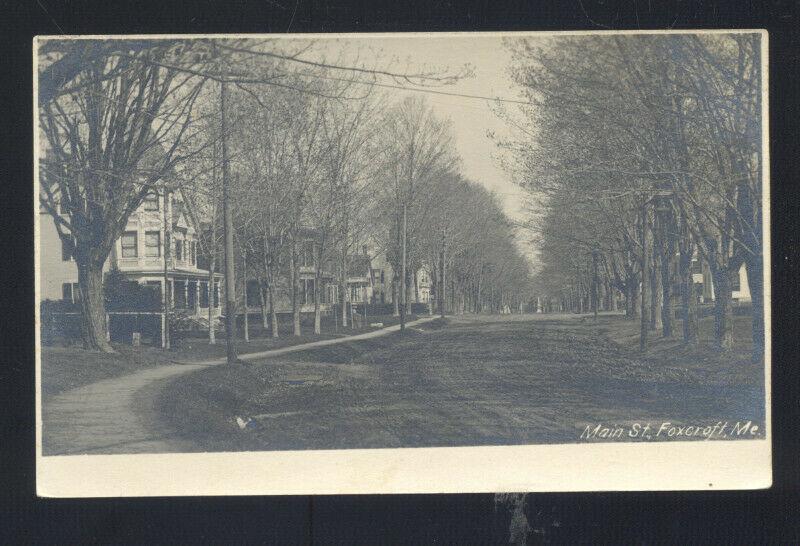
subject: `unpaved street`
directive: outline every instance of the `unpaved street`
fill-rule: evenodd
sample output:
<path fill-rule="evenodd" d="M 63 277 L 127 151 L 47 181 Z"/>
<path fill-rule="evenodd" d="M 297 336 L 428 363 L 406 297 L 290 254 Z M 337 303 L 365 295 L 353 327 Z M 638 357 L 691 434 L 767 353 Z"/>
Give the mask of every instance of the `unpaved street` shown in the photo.
<path fill-rule="evenodd" d="M 757 376 L 745 382 L 724 364 L 699 362 L 680 368 L 641 358 L 606 339 L 601 333 L 604 320 L 623 320 L 619 317 L 601 317 L 599 326 L 573 316 L 454 317 L 444 326 L 435 323 L 410 330 L 403 339 L 396 335 L 354 343 L 345 343 L 234 367 L 222 366 L 188 375 L 165 387 L 156 404 L 179 432 L 202 450 L 368 448 L 577 442 L 586 425 L 630 426 L 634 423 L 677 423 L 688 425 L 752 419 L 761 424 L 764 418 L 762 386 Z"/>

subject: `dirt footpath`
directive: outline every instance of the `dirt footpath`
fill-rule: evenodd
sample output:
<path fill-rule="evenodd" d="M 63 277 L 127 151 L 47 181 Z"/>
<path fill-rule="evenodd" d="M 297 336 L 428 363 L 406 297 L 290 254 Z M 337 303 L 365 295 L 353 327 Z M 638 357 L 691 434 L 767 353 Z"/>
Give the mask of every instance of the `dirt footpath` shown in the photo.
<path fill-rule="evenodd" d="M 43 455 L 98 453 L 152 453 L 194 451 L 198 449 L 195 442 L 178 433 L 157 409 L 154 400 L 166 382 L 186 374 L 222 364 L 223 358 L 192 364 L 170 364 L 147 369 L 131 374 L 100 381 L 50 397 L 43 402 L 42 414 Z M 317 349 L 347 342 L 374 339 L 399 330 L 399 325 L 342 338 L 330 339 L 240 356 L 242 360 L 258 359 L 263 360 L 301 351 Z M 410 327 L 432 321 L 432 316 L 409 323 Z"/>

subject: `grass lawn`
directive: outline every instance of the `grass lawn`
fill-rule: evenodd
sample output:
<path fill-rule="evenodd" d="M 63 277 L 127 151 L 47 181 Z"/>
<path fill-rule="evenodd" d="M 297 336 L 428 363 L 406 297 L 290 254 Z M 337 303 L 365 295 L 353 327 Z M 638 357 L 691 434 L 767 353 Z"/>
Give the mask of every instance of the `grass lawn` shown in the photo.
<path fill-rule="evenodd" d="M 172 363 L 178 359 L 170 352 L 148 347 L 134 347 L 123 345 L 115 345 L 118 354 L 109 354 L 84 350 L 77 346 L 57 347 L 43 346 L 41 352 L 41 391 L 44 398 L 56 395 L 68 390 L 99 381 L 136 372 L 143 369 L 159 365 Z"/>
<path fill-rule="evenodd" d="M 670 338 L 662 337 L 660 331 L 649 331 L 646 354 L 648 358 L 659 362 L 665 367 L 683 369 L 688 373 L 700 373 L 722 375 L 718 380 L 730 380 L 750 378 L 760 373 L 763 375 L 764 366 L 763 362 L 751 362 L 752 345 L 751 316 L 734 316 L 734 348 L 729 351 L 721 351 L 713 347 L 714 335 L 714 316 L 700 319 L 698 342 L 693 345 L 686 345 L 682 339 L 683 320 L 679 319 L 675 320 L 673 325 L 674 335 Z M 621 315 L 600 315 L 596 324 L 598 331 L 637 355 L 639 350 L 640 324 L 639 319 L 627 320 Z M 585 317 L 581 319 L 588 324 L 594 324 L 594 319 Z"/>
<path fill-rule="evenodd" d="M 113 344 L 118 354 L 108 354 L 84 350 L 79 345 L 57 346 L 44 346 L 41 353 L 42 397 L 49 397 L 98 381 L 129 374 L 150 367 L 178 362 L 194 362 L 224 357 L 227 353 L 223 333 L 219 333 L 216 345 L 209 345 L 206 338 L 188 338 L 176 342 L 174 347 L 167 351 L 157 348 L 145 346 L 135 347 L 123 344 Z M 273 338 L 258 325 L 253 325 L 250 342 L 245 343 L 241 338 L 237 339 L 237 349 L 240 354 L 270 350 L 319 340 L 346 336 L 374 330 L 379 327 L 339 328 L 339 332 L 333 332 L 333 323 L 323 323 L 323 334 L 313 335 L 313 323 L 304 316 L 303 335 L 293 337 L 290 324 L 282 324 L 279 338 Z M 399 322 L 399 317 L 387 317 L 370 318 L 369 322 L 383 322 L 385 327 Z M 408 321 L 415 320 L 417 316 L 409 316 Z"/>
<path fill-rule="evenodd" d="M 764 422 L 763 368 L 742 364 L 750 361 L 733 354 L 710 356 L 703 353 L 683 359 L 667 358 L 667 350 L 642 356 L 608 337 L 628 331 L 631 326 L 622 316 L 603 316 L 596 323 L 587 317 L 513 316 L 454 317 L 372 340 L 350 342 L 233 366 L 219 366 L 180 377 L 165 386 L 155 400 L 157 410 L 179 435 L 207 451 L 246 450 L 375 448 L 577 442 L 584 426 L 600 422 L 625 424 L 645 420 L 685 423 L 746 419 Z"/>

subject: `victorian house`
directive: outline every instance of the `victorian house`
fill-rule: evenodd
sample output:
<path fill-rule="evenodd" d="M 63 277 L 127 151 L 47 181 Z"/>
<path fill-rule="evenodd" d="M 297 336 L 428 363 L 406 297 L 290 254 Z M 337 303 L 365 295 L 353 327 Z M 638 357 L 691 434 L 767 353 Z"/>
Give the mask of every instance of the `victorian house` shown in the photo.
<path fill-rule="evenodd" d="M 184 315 L 204 321 L 208 319 L 210 306 L 213 320 L 220 315 L 220 294 L 222 274 L 214 274 L 210 280 L 209 271 L 198 267 L 199 242 L 196 230 L 189 218 L 186 202 L 181 192 L 151 192 L 128 220 L 125 230 L 115 244 L 104 266 L 106 277 L 111 271 L 118 272 L 126 281 L 154 287 L 161 295 L 166 280 L 172 308 Z M 39 226 L 40 300 L 60 300 L 72 303 L 78 302 L 81 296 L 78 284 L 78 270 L 67 246 L 59 237 L 52 217 L 41 208 Z M 165 252 L 164 241 L 170 241 L 170 252 Z"/>

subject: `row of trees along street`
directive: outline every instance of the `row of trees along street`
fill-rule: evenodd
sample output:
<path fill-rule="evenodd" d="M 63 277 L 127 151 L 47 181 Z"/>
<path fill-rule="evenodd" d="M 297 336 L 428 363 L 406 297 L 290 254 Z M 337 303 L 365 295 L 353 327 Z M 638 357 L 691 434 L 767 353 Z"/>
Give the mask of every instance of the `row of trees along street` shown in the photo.
<path fill-rule="evenodd" d="M 369 243 L 385 253 L 394 273 L 395 309 L 403 324 L 415 291 L 415 273 L 425 266 L 431 274 L 437 312 L 496 311 L 506 306 L 518 307 L 528 285 L 528 267 L 513 241 L 513 230 L 492 193 L 459 174 L 459 162 L 448 120 L 440 119 L 420 97 L 393 99 L 382 87 L 383 83 L 419 88 L 447 85 L 469 75 L 469 70 L 424 72 L 394 71 L 391 66 L 369 66 L 342 52 L 337 60 L 327 60 L 314 42 L 258 39 L 196 40 L 49 40 L 39 43 L 38 101 L 43 160 L 40 175 L 40 204 L 51 214 L 61 239 L 70 247 L 78 268 L 84 345 L 89 349 L 114 352 L 106 337 L 102 268 L 131 215 L 150 192 L 180 193 L 189 216 L 200 236 L 200 251 L 208 258 L 210 280 L 218 269 L 225 273 L 225 327 L 229 361 L 235 361 L 235 317 L 245 300 L 248 279 L 257 279 L 264 323 L 278 336 L 275 301 L 280 293 L 291 298 L 294 335 L 300 335 L 300 266 L 313 265 L 314 333 L 320 333 L 323 278 L 333 275 L 338 286 L 342 326 L 348 323 L 345 303 L 348 269 L 362 245 Z M 165 310 L 169 309 L 168 291 L 164 291 Z M 170 247 L 167 228 L 165 257 Z"/>
<path fill-rule="evenodd" d="M 623 294 L 627 316 L 641 318 L 641 345 L 644 350 L 649 330 L 674 337 L 675 309 L 683 324 L 681 335 L 686 342 L 696 342 L 698 322 L 691 267 L 693 257 L 707 265 L 714 285 L 715 344 L 728 350 L 733 344 L 731 281 L 744 263 L 752 297 L 752 331 L 754 358 L 762 357 L 764 345 L 764 308 L 762 252 L 762 116 L 761 43 L 759 34 L 733 34 L 565 37 L 508 43 L 514 57 L 514 78 L 531 104 L 521 108 L 522 116 L 501 112 L 515 127 L 517 135 L 501 143 L 521 184 L 530 191 L 532 206 L 530 225 L 539 239 L 541 268 L 537 275 L 537 290 L 546 300 L 576 311 L 611 307 L 613 294 Z"/>

